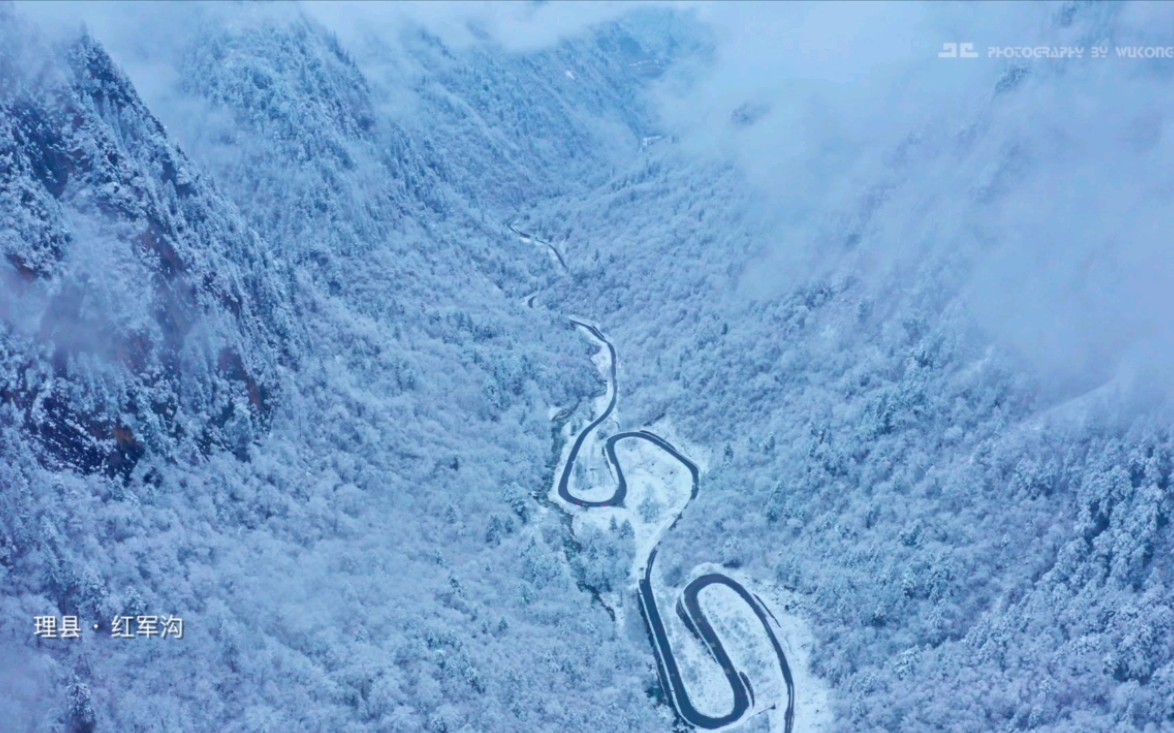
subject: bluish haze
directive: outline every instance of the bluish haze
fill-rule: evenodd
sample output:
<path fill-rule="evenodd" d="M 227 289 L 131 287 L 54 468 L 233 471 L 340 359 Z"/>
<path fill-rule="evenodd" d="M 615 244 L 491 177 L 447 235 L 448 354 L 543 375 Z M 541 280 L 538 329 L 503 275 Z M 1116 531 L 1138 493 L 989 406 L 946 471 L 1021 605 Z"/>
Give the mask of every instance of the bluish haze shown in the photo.
<path fill-rule="evenodd" d="M 11 3 L 0 13 L 0 731 L 667 731 L 680 723 L 657 660 L 674 648 L 699 705 L 712 715 L 733 703 L 720 669 L 678 621 L 671 600 L 702 572 L 724 574 L 751 589 L 774 615 L 795 680 L 795 731 L 1163 731 L 1174 727 L 1173 492 L 1168 378 L 1174 365 L 1172 203 L 1174 7 L 1164 3 L 403 3 Z M 761 700 L 784 699 L 747 606 L 714 592 L 700 601 Z M 632 482 L 632 505 L 602 516 L 558 500 L 560 474 L 583 491 L 612 485 L 619 463 Z M 184 640 L 109 638 L 117 614 L 183 615 Z M 657 569 L 649 584 L 674 627 L 653 655 L 636 591 L 653 547 Z M 648 429 L 688 460 L 629 446 L 604 460 L 605 437 Z M 87 624 L 81 640 L 35 639 L 34 616 L 79 615 Z M 742 731 L 783 731 L 781 715 L 756 702 Z M 676 521 L 673 506 L 693 461 L 701 489 Z M 570 318 L 595 325 L 617 352 L 613 375 L 596 340 Z M 941 58 L 948 43 L 971 44 L 976 58 Z M 575 466 L 571 444 L 595 430 Z"/>

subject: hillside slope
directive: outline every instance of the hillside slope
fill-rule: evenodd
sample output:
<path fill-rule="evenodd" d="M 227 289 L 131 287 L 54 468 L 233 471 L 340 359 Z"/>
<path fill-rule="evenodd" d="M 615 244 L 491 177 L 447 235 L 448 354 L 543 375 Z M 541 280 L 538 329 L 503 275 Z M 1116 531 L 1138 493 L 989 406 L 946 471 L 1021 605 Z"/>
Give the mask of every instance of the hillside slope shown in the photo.
<path fill-rule="evenodd" d="M 594 399 L 605 394 L 593 346 L 571 327 L 569 315 L 596 322 L 618 350 L 619 408 L 602 431 L 651 429 L 684 446 L 703 469 L 698 497 L 656 550 L 665 584 L 680 587 L 698 566 L 741 573 L 811 631 L 810 670 L 829 689 L 833 730 L 1163 730 L 1174 723 L 1174 602 L 1171 579 L 1174 441 L 1162 403 L 1138 406 L 1107 368 L 1060 380 L 983 328 L 972 293 L 1022 209 L 1047 208 L 1049 187 L 1089 142 L 1053 118 L 1023 126 L 1027 99 L 1062 97 L 1068 83 L 1107 84 L 1081 66 L 1058 64 L 1000 75 L 962 129 L 911 130 L 874 178 L 848 182 L 813 229 L 789 228 L 743 169 L 683 142 L 656 101 L 696 83 L 715 56 L 713 34 L 691 14 L 643 9 L 534 50 L 510 51 L 487 36 L 456 46 L 417 22 L 341 39 L 295 8 L 195 5 L 176 8 L 153 43 L 39 28 L 0 4 L 0 729 L 26 731 L 673 731 L 674 723 L 635 604 L 613 622 L 633 544 L 631 526 L 578 535 L 547 499 L 566 436 L 588 424 Z M 110 638 L 113 617 L 181 615 L 185 639 Z M 1053 30 L 1113 38 L 1115 13 L 1077 3 L 1055 13 Z M 35 639 L 34 616 L 80 616 L 82 639 Z M 781 271 L 778 256 L 800 235 L 819 241 L 816 266 Z M 726 125 L 740 135 L 770 121 L 770 108 L 739 100 Z M 1162 160 L 1161 123 L 1135 152 Z M 1163 90 L 1159 69 L 1138 88 Z M 1152 190 L 1170 190 L 1155 162 Z"/>

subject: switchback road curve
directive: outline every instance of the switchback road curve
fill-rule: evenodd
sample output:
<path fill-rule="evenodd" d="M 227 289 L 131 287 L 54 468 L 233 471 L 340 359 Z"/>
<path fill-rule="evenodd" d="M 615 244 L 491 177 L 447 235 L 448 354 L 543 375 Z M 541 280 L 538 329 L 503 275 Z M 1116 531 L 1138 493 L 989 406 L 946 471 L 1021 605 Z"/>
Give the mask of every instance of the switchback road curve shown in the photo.
<path fill-rule="evenodd" d="M 556 259 L 558 263 L 564 272 L 568 271 L 566 263 L 562 255 L 556 247 L 550 242 L 528 233 L 522 231 L 516 228 L 512 222 L 506 225 L 514 234 L 523 239 L 539 243 L 545 246 L 548 250 Z"/>
<path fill-rule="evenodd" d="M 687 584 L 676 604 L 676 613 L 686 628 L 702 645 L 721 668 L 733 695 L 733 707 L 724 715 L 710 716 L 698 710 L 690 697 L 673 651 L 653 589 L 652 574 L 657 552 L 655 546 L 648 555 L 638 589 L 639 606 L 654 652 L 663 689 L 678 717 L 688 725 L 711 730 L 730 726 L 742 721 L 755 705 L 754 691 L 747 676 L 736 668 L 719 636 L 702 609 L 699 598 L 701 591 L 713 585 L 724 586 L 734 593 L 749 607 L 761 624 L 777 659 L 787 696 L 783 713 L 785 733 L 792 733 L 794 717 L 794 687 L 792 673 L 775 630 L 775 618 L 760 600 L 735 580 L 721 573 L 707 573 L 695 578 Z M 610 495 L 601 499 L 590 500 L 573 495 L 570 484 L 574 468 L 588 437 L 612 415 L 617 402 L 616 349 L 597 327 L 572 318 L 573 324 L 583 329 L 608 350 L 608 404 L 574 439 L 559 477 L 556 494 L 565 502 L 586 509 L 624 506 L 627 492 L 627 481 L 615 450 L 616 443 L 626 440 L 643 440 L 656 446 L 686 467 L 691 477 L 690 497 L 668 529 L 672 529 L 699 492 L 699 471 L 696 465 L 664 438 L 646 430 L 621 432 L 610 436 L 604 443 L 604 456 L 616 475 L 616 485 Z M 778 709 L 777 703 L 764 709 Z"/>

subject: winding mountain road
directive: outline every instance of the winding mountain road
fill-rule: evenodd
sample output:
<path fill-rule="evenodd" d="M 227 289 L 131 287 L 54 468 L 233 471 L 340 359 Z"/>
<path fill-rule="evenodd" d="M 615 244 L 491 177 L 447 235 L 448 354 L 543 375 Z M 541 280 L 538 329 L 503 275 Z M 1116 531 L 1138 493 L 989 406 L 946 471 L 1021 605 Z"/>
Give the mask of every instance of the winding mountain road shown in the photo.
<path fill-rule="evenodd" d="M 536 242 L 545 246 L 564 272 L 568 271 L 566 263 L 562 255 L 556 247 L 550 242 L 528 233 L 522 231 L 516 228 L 512 222 L 507 224 L 507 227 L 516 235 L 525 241 L 532 242 Z"/>
<path fill-rule="evenodd" d="M 699 593 L 710 586 L 723 586 L 733 592 L 749 607 L 761 624 L 777 660 L 786 691 L 783 719 L 785 733 L 792 733 L 794 719 L 794 685 L 792 673 L 776 632 L 774 617 L 760 600 L 734 579 L 720 573 L 707 573 L 693 579 L 686 586 L 676 604 L 676 613 L 687 630 L 698 640 L 721 669 L 733 695 L 733 707 L 725 714 L 712 716 L 698 710 L 688 692 L 654 593 L 652 576 L 657 550 L 654 545 L 645 561 L 638 591 L 640 608 L 655 655 L 663 689 L 678 717 L 688 725 L 709 730 L 719 729 L 742 722 L 756 708 L 753 688 L 746 674 L 738 670 L 701 606 Z M 616 477 L 616 484 L 610 495 L 601 499 L 584 499 L 571 492 L 571 478 L 585 442 L 612 415 L 617 402 L 616 349 L 595 325 L 571 318 L 573 324 L 583 329 L 607 350 L 609 357 L 607 368 L 609 397 L 605 409 L 576 436 L 564 461 L 557 485 L 557 494 L 564 502 L 585 509 L 624 506 L 628 485 L 614 446 L 621 441 L 633 440 L 645 441 L 657 447 L 682 464 L 691 473 L 690 497 L 667 529 L 674 528 L 699 491 L 699 471 L 697 466 L 664 438 L 645 430 L 615 433 L 604 442 L 604 454 Z M 778 702 L 756 711 L 778 709 Z"/>

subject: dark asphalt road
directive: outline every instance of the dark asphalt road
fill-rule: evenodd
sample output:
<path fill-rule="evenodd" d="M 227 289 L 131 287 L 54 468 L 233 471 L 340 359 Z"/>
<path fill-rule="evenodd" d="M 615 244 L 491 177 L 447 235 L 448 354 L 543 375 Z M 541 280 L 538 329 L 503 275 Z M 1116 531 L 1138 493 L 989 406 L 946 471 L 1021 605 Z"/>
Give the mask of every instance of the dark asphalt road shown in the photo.
<path fill-rule="evenodd" d="M 787 689 L 787 698 L 784 712 L 785 732 L 791 733 L 794 719 L 794 687 L 792 673 L 772 624 L 774 617 L 758 598 L 733 579 L 720 573 L 709 573 L 696 577 L 687 584 L 676 605 L 678 617 L 689 631 L 707 650 L 714 661 L 720 666 L 733 694 L 732 710 L 722 715 L 710 716 L 697 710 L 688 694 L 653 591 L 652 575 L 657 549 L 652 550 L 639 583 L 638 596 L 641 611 L 654 652 L 663 689 L 679 718 L 689 725 L 704 729 L 717 729 L 740 721 L 755 705 L 753 689 L 747 676 L 736 667 L 700 605 L 699 595 L 704 588 L 714 585 L 725 586 L 738 595 L 751 609 L 759 620 L 771 644 Z M 644 440 L 659 447 L 687 468 L 692 480 L 690 498 L 669 529 L 675 526 L 699 490 L 699 471 L 696 465 L 662 437 L 648 431 L 621 432 L 611 436 L 605 441 L 605 455 L 616 476 L 616 486 L 610 496 L 599 500 L 585 500 L 570 493 L 570 478 L 585 441 L 613 412 L 617 402 L 616 350 L 596 326 L 572 319 L 572 323 L 586 330 L 606 347 L 609 353 L 608 377 L 611 396 L 604 411 L 576 436 L 562 470 L 557 487 L 558 496 L 570 504 L 589 509 L 604 506 L 623 507 L 626 498 L 627 482 L 615 451 L 616 444 L 624 440 Z"/>
<path fill-rule="evenodd" d="M 566 263 L 561 253 L 551 242 L 547 241 L 528 233 L 522 231 L 516 228 L 511 222 L 506 225 L 515 235 L 529 239 L 540 243 L 547 247 L 550 252 L 554 255 L 564 272 L 568 271 Z"/>

